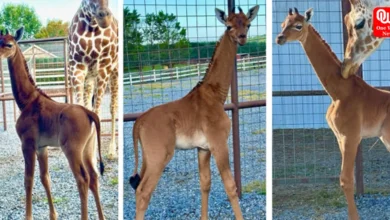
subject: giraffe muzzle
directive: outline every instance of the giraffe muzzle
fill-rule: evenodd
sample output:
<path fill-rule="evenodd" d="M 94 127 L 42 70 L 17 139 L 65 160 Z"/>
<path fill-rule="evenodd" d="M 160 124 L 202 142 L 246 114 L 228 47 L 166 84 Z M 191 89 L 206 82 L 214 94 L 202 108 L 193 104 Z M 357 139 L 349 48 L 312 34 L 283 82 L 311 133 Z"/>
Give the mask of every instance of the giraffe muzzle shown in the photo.
<path fill-rule="evenodd" d="M 99 27 L 104 28 L 106 28 L 110 26 L 112 21 L 112 14 L 109 9 L 101 9 L 103 10 L 99 10 L 96 14 L 96 16 Z"/>

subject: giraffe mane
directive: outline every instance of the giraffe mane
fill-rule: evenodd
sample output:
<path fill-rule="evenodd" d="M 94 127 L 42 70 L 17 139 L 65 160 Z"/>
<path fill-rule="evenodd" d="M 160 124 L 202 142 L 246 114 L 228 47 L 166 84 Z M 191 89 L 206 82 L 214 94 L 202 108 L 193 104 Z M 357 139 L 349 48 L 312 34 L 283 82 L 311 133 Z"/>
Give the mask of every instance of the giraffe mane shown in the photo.
<path fill-rule="evenodd" d="M 213 66 L 214 62 L 215 55 L 217 50 L 220 45 L 220 42 L 224 35 L 222 35 L 218 41 L 216 43 L 215 50 L 214 48 L 213 54 L 211 58 L 207 68 L 204 76 L 203 77 L 197 84 L 189 93 L 189 94 L 196 90 L 196 89 L 202 85 L 204 80 L 207 76 L 211 67 Z"/>
<path fill-rule="evenodd" d="M 332 56 L 334 60 L 335 60 L 337 64 L 341 66 L 342 64 L 340 60 L 339 60 L 337 56 L 333 51 L 329 44 L 325 41 L 317 30 L 311 25 L 309 25 L 309 26 L 317 36 L 318 37 L 322 40 L 321 42 L 325 45 L 328 50 L 328 51 Z"/>
<path fill-rule="evenodd" d="M 38 87 L 37 86 L 34 80 L 31 75 L 28 67 L 27 62 L 22 54 L 20 55 L 23 57 L 24 65 L 26 71 L 28 76 L 28 78 L 31 83 L 40 94 L 47 98 L 51 99 L 45 92 Z M 20 51 L 19 52 L 21 53 L 21 50 L 19 49 Z"/>

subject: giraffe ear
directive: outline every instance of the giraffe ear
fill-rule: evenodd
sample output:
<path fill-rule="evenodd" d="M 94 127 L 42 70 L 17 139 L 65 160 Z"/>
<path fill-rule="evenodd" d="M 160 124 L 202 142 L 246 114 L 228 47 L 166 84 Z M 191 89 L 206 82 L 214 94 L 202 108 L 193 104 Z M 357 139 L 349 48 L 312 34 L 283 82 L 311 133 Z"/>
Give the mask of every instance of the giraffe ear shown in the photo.
<path fill-rule="evenodd" d="M 310 9 L 306 10 L 305 14 L 305 18 L 306 22 L 309 22 L 314 13 L 313 10 L 313 8 L 308 8 Z"/>
<path fill-rule="evenodd" d="M 19 28 L 16 32 L 16 34 L 14 38 L 16 42 L 20 41 L 22 39 L 24 31 L 24 27 Z"/>
<path fill-rule="evenodd" d="M 255 19 L 258 13 L 259 9 L 259 5 L 257 5 L 255 6 L 250 9 L 249 10 L 247 14 L 247 17 L 250 22 Z"/>
<path fill-rule="evenodd" d="M 224 11 L 221 10 L 217 8 L 215 8 L 215 11 L 217 19 L 223 24 L 226 25 L 227 17 Z"/>

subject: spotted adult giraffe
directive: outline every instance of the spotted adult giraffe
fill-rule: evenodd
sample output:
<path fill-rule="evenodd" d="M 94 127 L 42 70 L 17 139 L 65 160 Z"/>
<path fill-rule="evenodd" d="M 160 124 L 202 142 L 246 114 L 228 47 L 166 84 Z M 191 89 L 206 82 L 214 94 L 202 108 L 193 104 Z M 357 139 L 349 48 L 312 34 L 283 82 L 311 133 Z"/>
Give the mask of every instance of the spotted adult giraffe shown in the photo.
<path fill-rule="evenodd" d="M 134 125 L 133 134 L 135 157 L 135 173 L 130 179 L 130 183 L 136 191 L 136 220 L 143 219 L 152 194 L 165 167 L 173 156 L 175 148 L 180 149 L 191 149 L 198 148 L 198 159 L 202 202 L 201 209 L 201 219 L 208 219 L 208 198 L 211 184 L 210 157 L 214 156 L 218 168 L 227 194 L 233 209 L 236 219 L 243 219 L 237 196 L 236 187 L 229 165 L 228 148 L 227 141 L 232 123 L 224 110 L 224 104 L 226 100 L 231 83 L 238 44 L 243 46 L 247 40 L 247 34 L 252 20 L 256 18 L 259 7 L 258 5 L 250 9 L 245 15 L 240 7 L 238 15 L 233 11 L 227 16 L 223 10 L 215 9 L 217 19 L 227 27 L 215 50 L 204 79 L 184 97 L 175 101 L 151 108 L 138 118 Z M 138 160 L 138 140 L 141 144 L 143 152 L 143 161 L 140 175 L 137 174 Z"/>
<path fill-rule="evenodd" d="M 116 20 L 108 7 L 108 0 L 82 0 L 80 7 L 73 19 L 69 29 L 69 65 L 71 81 L 76 92 L 76 97 L 77 103 L 84 106 L 100 115 L 100 107 L 108 82 L 110 82 L 111 98 L 111 104 L 110 108 L 111 118 L 111 140 L 108 153 L 110 157 L 116 157 L 115 122 L 118 105 L 118 25 Z M 93 92 L 95 98 L 93 107 L 92 102 Z"/>
<path fill-rule="evenodd" d="M 342 74 L 343 78 L 347 78 L 351 75 L 355 74 L 360 65 L 376 50 L 378 49 L 382 42 L 383 42 L 384 38 L 378 38 L 372 35 L 372 13 L 374 8 L 379 6 L 386 7 L 390 6 L 390 0 L 350 0 L 351 6 L 351 10 L 344 18 L 344 22 L 347 28 L 348 32 L 348 41 L 344 56 L 342 68 Z"/>

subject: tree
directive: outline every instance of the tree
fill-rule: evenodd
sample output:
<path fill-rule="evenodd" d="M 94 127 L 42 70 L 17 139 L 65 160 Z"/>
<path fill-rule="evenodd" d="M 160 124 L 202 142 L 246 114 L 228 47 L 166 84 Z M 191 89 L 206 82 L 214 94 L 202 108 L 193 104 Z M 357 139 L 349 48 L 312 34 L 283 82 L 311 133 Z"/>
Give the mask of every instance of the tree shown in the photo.
<path fill-rule="evenodd" d="M 24 34 L 24 39 L 32 38 L 39 30 L 42 25 L 38 18 L 34 9 L 24 4 L 6 4 L 0 11 L 0 28 L 4 29 L 5 28 L 11 31 L 15 31 L 23 25 L 25 29 Z"/>
<path fill-rule="evenodd" d="M 183 46 L 188 46 L 188 41 L 186 38 L 186 29 L 181 27 L 180 22 L 178 22 L 177 17 L 173 14 L 163 13 L 165 12 L 161 11 L 156 14 L 147 14 L 144 22 L 146 25 L 143 30 L 144 38 L 150 45 L 157 44 L 159 45 L 161 49 L 166 50 L 160 53 L 160 59 L 163 61 L 168 62 L 170 67 L 172 67 L 172 49 L 178 50 Z"/>
<path fill-rule="evenodd" d="M 186 29 L 181 27 L 179 22 L 177 21 L 177 17 L 173 14 L 164 13 L 162 10 L 157 15 L 152 13 L 153 14 L 146 14 L 145 22 L 148 27 L 144 30 L 144 34 L 148 36 L 149 42 L 152 41 L 159 43 L 159 44 L 170 45 L 174 44 L 181 40 L 185 39 L 186 35 Z"/>
<path fill-rule="evenodd" d="M 135 9 L 132 12 L 127 6 L 124 10 L 124 46 L 126 65 L 124 66 L 131 69 L 138 68 L 141 72 L 142 68 L 142 63 L 140 57 L 140 52 L 143 48 L 142 44 L 143 40 L 142 35 L 139 29 L 139 25 L 141 21 L 140 16 Z"/>
<path fill-rule="evenodd" d="M 40 38 L 60 37 L 63 37 L 68 36 L 68 32 L 69 22 L 64 22 L 61 20 L 49 20 L 48 24 L 46 26 L 41 28 L 38 33 L 35 34 L 35 38 L 39 39 Z"/>

